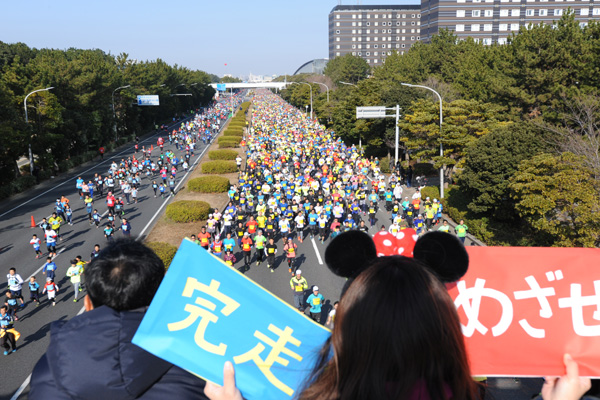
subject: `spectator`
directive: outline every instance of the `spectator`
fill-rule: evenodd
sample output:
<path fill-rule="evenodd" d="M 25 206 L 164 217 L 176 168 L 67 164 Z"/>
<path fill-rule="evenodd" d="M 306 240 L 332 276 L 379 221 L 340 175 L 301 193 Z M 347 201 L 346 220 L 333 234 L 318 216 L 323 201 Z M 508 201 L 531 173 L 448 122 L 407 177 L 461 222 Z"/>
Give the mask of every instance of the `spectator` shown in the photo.
<path fill-rule="evenodd" d="M 110 243 L 86 268 L 86 283 L 89 295 L 84 298 L 86 312 L 68 321 L 57 321 L 52 324 L 50 343 L 47 351 L 33 369 L 29 399 L 71 399 L 75 398 L 96 399 L 163 399 L 167 396 L 185 399 L 206 399 L 202 393 L 205 382 L 130 343 L 163 277 L 165 269 L 161 260 L 149 249 L 142 244 L 132 240 L 122 239 Z"/>

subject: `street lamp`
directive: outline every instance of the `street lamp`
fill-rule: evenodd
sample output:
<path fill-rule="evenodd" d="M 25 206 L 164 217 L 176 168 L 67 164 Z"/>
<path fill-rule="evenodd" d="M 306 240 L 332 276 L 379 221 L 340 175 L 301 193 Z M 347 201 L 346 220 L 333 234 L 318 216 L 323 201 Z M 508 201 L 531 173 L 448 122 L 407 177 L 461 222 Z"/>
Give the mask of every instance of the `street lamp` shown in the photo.
<path fill-rule="evenodd" d="M 442 135 L 442 125 L 443 121 L 442 104 L 442 97 L 437 91 L 432 88 L 426 86 L 420 85 L 416 85 L 405 83 L 400 84 L 404 86 L 411 87 L 420 88 L 429 90 L 436 94 L 439 100 L 439 124 L 440 138 L 439 136 L 440 144 L 440 158 L 444 156 L 443 150 Z M 444 164 L 440 168 L 440 197 L 444 199 Z"/>
<path fill-rule="evenodd" d="M 317 82 L 311 82 L 314 83 L 325 86 L 326 87 L 327 97 L 327 102 L 329 102 L 329 87 L 323 83 Z"/>
<path fill-rule="evenodd" d="M 312 85 L 308 83 L 304 82 L 291 82 L 288 84 L 304 84 L 309 86 L 310 90 L 310 117 L 312 120 L 313 114 L 313 98 Z"/>
<path fill-rule="evenodd" d="M 131 87 L 131 85 L 125 85 L 127 86 L 122 86 L 115 89 L 112 93 L 112 106 L 114 122 L 114 131 L 116 138 L 118 140 L 117 129 L 116 114 L 114 102 L 114 96 L 115 92 L 121 89 L 123 89 Z"/>
<path fill-rule="evenodd" d="M 306 113 L 308 116 L 308 105 L 305 105 Z"/>
<path fill-rule="evenodd" d="M 44 91 L 48 91 L 54 88 L 55 87 L 47 87 L 49 88 L 40 89 L 33 91 L 28 94 L 27 95 L 24 100 L 24 107 L 26 124 L 28 124 L 27 98 L 32 94 L 38 92 Z M 30 137 L 28 149 L 29 153 L 30 170 L 30 174 L 33 176 L 34 167 L 34 163 L 32 151 L 31 141 L 31 137 Z"/>

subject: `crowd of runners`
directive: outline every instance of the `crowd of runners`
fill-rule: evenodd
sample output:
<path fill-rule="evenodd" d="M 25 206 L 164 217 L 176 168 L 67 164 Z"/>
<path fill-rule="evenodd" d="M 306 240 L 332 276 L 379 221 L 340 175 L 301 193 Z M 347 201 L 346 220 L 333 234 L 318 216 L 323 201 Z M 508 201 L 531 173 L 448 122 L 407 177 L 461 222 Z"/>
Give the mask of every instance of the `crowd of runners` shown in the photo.
<path fill-rule="evenodd" d="M 410 184 L 409 175 L 393 172 L 386 177 L 381 171 L 378 158 L 364 157 L 359 149 L 345 144 L 331 132 L 269 91 L 259 91 L 253 98 L 250 123 L 246 133 L 245 161 L 238 157 L 238 182 L 228 191 L 229 201 L 223 210 L 215 209 L 198 235 L 192 235 L 192 240 L 230 265 L 246 272 L 255 261 L 257 266 L 264 263 L 271 273 L 281 263 L 287 266 L 296 307 L 302 311 L 308 306 L 298 293 L 304 294 L 308 287 L 299 270 L 298 245 L 309 239 L 325 243 L 344 231 L 356 229 L 372 235 L 382 229 L 395 234 L 408 227 L 414 228 L 419 235 L 433 229 L 450 232 L 450 226 L 442 218 L 442 204 L 438 199 L 422 198 L 419 187 L 411 196 L 404 196 Z M 313 301 L 319 302 L 317 293 L 310 299 L 311 315 L 320 313 L 320 307 L 314 307 Z M 460 224 L 456 234 L 464 241 L 467 227 Z"/>
<path fill-rule="evenodd" d="M 132 235 L 133 226 L 128 215 L 130 208 L 141 201 L 141 193 L 145 192 L 145 197 L 165 197 L 174 195 L 176 186 L 191 166 L 198 146 L 209 144 L 231 112 L 232 105 L 238 109 L 242 96 L 235 96 L 232 104 L 230 100 L 215 103 L 187 120 L 183 120 L 178 127 L 175 123 L 158 127 L 158 137 L 155 144 L 142 145 L 137 137 L 132 152 L 128 157 L 112 160 L 104 174 L 97 173 L 92 176 L 79 176 L 76 180 L 77 197 L 62 196 L 50 205 L 51 209 L 38 225 L 41 230 L 31 236 L 30 242 L 36 259 L 45 258 L 40 279 L 33 274 L 26 283 L 14 267 L 7 273 L 8 286 L 4 303 L 0 308 L 0 331 L 4 332 L 0 343 L 6 355 L 16 350 L 15 335 L 11 333 L 15 321 L 19 320 L 19 312 L 25 305 L 24 286 L 28 289 L 31 303 L 39 306 L 42 302 L 42 296 L 46 295 L 49 304 L 56 305 L 57 294 L 65 289 L 57 285 L 58 277 L 66 276 L 73 286 L 73 301 L 78 302 L 80 293 L 84 290 L 82 279 L 86 264 L 99 254 L 102 244 L 95 244 L 94 249 L 82 249 L 83 254 L 90 250 L 90 258 L 79 255 L 67 265 L 61 265 L 54 260 L 64 238 L 61 230 L 65 225 L 88 224 L 90 228 L 101 229 L 107 242 L 113 241 L 118 234 L 127 237 Z M 174 150 L 165 150 L 166 142 L 174 146 Z M 77 218 L 83 214 L 87 217 Z"/>

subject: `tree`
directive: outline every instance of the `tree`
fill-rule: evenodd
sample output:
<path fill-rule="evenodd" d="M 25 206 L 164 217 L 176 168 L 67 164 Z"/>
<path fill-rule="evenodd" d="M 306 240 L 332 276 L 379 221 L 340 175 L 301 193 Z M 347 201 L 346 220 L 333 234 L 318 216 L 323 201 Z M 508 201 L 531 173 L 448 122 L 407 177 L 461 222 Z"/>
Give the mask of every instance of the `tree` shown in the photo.
<path fill-rule="evenodd" d="M 367 78 L 370 71 L 370 67 L 365 59 L 361 57 L 349 54 L 329 60 L 324 70 L 324 74 L 327 76 L 337 85 L 339 81 L 356 84 L 361 80 Z"/>
<path fill-rule="evenodd" d="M 533 240 L 537 245 L 567 247 L 595 247 L 600 245 L 600 188 L 591 171 L 573 153 L 566 153 L 557 156 L 545 153 L 521 162 L 517 171 L 510 180 L 511 197 L 516 201 L 515 208 L 533 232 Z"/>
<path fill-rule="evenodd" d="M 520 124 L 512 123 L 512 124 L 492 130 L 489 134 L 485 135 L 467 148 L 464 161 L 464 168 L 458 176 L 458 184 L 461 190 L 471 199 L 468 208 L 473 212 L 486 214 L 500 220 L 507 220 L 516 217 L 513 204 L 509 197 L 508 180 L 517 170 L 520 162 L 549 149 L 546 139 L 540 129 L 530 124 Z"/>
<path fill-rule="evenodd" d="M 471 100 L 456 100 L 452 102 L 443 104 L 443 120 L 441 140 L 444 151 L 444 157 L 439 156 L 440 131 L 439 126 L 439 105 L 428 100 L 420 100 L 414 102 L 399 125 L 402 131 L 400 140 L 404 142 L 407 148 L 413 151 L 413 155 L 425 162 L 433 162 L 436 169 L 444 165 L 461 167 L 462 160 L 467 147 L 495 128 L 507 124 L 503 117 L 503 109 L 498 105 Z"/>

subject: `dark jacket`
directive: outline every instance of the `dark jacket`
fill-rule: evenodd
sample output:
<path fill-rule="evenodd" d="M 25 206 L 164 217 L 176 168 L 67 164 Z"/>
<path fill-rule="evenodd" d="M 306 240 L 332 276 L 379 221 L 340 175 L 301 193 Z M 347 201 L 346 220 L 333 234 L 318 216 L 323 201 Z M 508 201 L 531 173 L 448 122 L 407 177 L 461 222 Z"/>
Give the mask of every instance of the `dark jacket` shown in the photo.
<path fill-rule="evenodd" d="M 204 392 L 204 381 L 132 344 L 131 341 L 145 313 L 133 311 L 118 312 L 106 306 L 102 306 L 66 321 L 57 321 L 52 324 L 50 344 L 46 353 L 38 362 L 31 376 L 29 399 L 36 400 L 73 399 L 100 400 L 141 399 L 145 400 L 160 399 L 206 399 Z"/>

